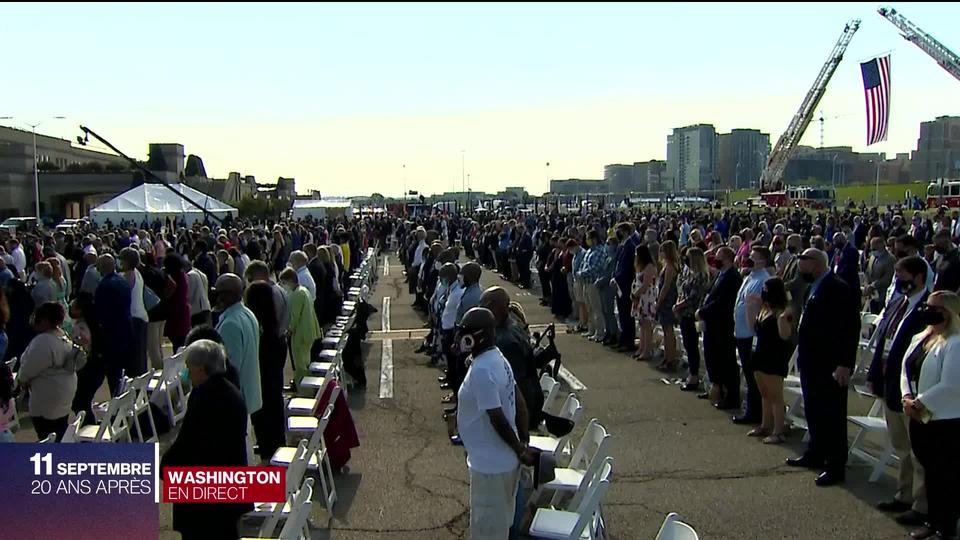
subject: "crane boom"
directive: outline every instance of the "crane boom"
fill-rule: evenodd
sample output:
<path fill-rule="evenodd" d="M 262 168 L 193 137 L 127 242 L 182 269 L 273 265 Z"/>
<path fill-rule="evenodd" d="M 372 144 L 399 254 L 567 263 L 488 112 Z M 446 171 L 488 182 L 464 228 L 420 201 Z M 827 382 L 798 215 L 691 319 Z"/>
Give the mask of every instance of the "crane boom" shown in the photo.
<path fill-rule="evenodd" d="M 902 33 L 903 38 L 911 42 L 936 61 L 940 66 L 960 81 L 960 57 L 930 35 L 922 30 L 902 15 L 891 8 L 879 8 L 877 12 L 897 27 Z"/>
<path fill-rule="evenodd" d="M 833 49 L 827 61 L 821 69 L 813 85 L 806 95 L 799 109 L 793 117 L 790 123 L 778 140 L 769 157 L 760 179 L 760 188 L 761 192 L 778 190 L 782 188 L 782 178 L 789 160 L 799 143 L 814 114 L 816 108 L 825 93 L 826 87 L 836 70 L 843 57 L 845 51 L 860 25 L 860 19 L 852 19 L 846 25 L 839 39 Z"/>

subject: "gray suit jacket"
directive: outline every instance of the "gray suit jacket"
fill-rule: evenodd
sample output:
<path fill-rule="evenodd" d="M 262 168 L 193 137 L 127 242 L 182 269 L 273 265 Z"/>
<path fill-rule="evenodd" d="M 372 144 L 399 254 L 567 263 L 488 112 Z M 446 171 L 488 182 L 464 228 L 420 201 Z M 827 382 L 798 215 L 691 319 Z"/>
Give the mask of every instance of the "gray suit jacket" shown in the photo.
<path fill-rule="evenodd" d="M 895 267 L 895 258 L 888 252 L 885 249 L 881 257 L 870 256 L 865 274 L 867 282 L 879 294 L 880 302 L 885 303 L 887 290 L 893 280 Z"/>

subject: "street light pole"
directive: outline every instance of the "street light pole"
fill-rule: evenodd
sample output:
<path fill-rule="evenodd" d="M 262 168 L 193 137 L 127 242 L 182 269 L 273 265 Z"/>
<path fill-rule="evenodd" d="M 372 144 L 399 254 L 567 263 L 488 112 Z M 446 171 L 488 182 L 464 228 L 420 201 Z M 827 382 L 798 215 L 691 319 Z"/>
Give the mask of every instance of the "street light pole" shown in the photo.
<path fill-rule="evenodd" d="M 40 126 L 43 122 L 32 124 L 28 123 L 24 123 L 31 128 L 33 141 L 34 178 L 35 212 L 35 217 L 37 220 L 38 226 L 42 224 L 40 213 L 39 191 L 38 158 L 36 132 L 36 128 Z M 63 116 L 56 116 L 51 119 L 61 120 L 66 118 Z"/>

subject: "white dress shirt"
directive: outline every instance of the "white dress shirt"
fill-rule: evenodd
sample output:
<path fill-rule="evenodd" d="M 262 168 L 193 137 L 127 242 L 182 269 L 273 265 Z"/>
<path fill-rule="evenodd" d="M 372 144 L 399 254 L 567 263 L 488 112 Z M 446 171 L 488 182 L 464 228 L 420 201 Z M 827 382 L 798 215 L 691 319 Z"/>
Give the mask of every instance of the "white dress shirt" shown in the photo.
<path fill-rule="evenodd" d="M 307 289 L 310 294 L 311 302 L 316 301 L 317 294 L 316 289 L 316 284 L 312 276 L 309 271 L 306 265 L 297 270 L 298 281 L 300 285 Z"/>

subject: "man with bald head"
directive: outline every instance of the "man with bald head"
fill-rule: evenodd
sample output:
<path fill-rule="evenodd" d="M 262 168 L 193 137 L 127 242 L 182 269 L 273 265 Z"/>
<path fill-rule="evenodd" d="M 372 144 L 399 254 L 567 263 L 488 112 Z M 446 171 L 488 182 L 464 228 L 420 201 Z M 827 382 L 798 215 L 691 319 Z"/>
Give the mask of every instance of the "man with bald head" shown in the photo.
<path fill-rule="evenodd" d="M 713 386 L 708 393 L 698 395 L 703 399 L 709 398 L 719 410 L 737 409 L 740 405 L 740 376 L 736 361 L 736 348 L 734 312 L 742 279 L 734 264 L 736 255 L 733 249 L 723 246 L 717 252 L 714 263 L 718 271 L 717 276 L 701 307 L 696 314 L 697 318 L 703 322 L 703 343 L 705 366 Z"/>
<path fill-rule="evenodd" d="M 112 396 L 116 396 L 118 392 L 123 370 L 134 376 L 143 372 L 135 364 L 133 324 L 131 314 L 131 287 L 124 277 L 116 273 L 116 261 L 112 255 L 106 254 L 100 256 L 97 262 L 99 272 L 102 277 L 94 293 L 94 323 L 91 328 L 94 333 L 92 341 L 102 357 L 110 390 Z"/>
<path fill-rule="evenodd" d="M 797 364 L 800 374 L 805 413 L 810 438 L 807 449 L 801 457 L 788 459 L 787 465 L 823 470 L 815 479 L 818 486 L 833 485 L 844 481 L 847 456 L 846 415 L 849 380 L 856 360 L 860 329 L 858 300 L 847 284 L 829 269 L 827 254 L 813 247 L 800 254 L 799 267 L 800 275 L 809 285 L 798 329 Z"/>
<path fill-rule="evenodd" d="M 221 312 L 216 329 L 220 334 L 228 353 L 228 360 L 236 369 L 239 375 L 241 392 L 249 415 L 261 409 L 262 404 L 259 356 L 260 327 L 254 314 L 242 304 L 243 282 L 236 274 L 227 273 L 220 276 L 216 281 L 217 305 Z"/>
<path fill-rule="evenodd" d="M 496 346 L 508 361 L 513 371 L 519 389 L 529 407 L 529 428 L 534 428 L 539 425 L 541 418 L 540 410 L 543 404 L 543 395 L 540 390 L 533 350 L 529 336 L 510 312 L 510 295 L 506 290 L 498 286 L 487 288 L 481 295 L 479 306 L 489 309 L 496 319 Z"/>

